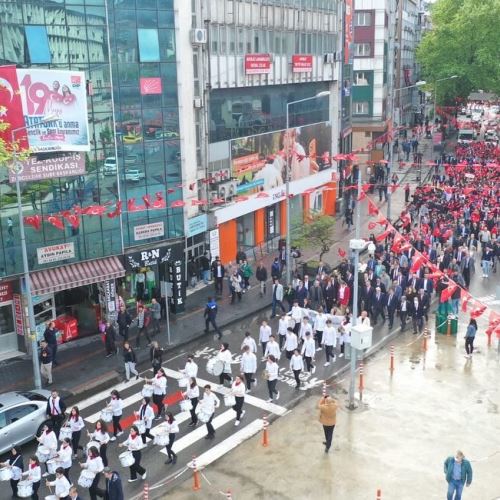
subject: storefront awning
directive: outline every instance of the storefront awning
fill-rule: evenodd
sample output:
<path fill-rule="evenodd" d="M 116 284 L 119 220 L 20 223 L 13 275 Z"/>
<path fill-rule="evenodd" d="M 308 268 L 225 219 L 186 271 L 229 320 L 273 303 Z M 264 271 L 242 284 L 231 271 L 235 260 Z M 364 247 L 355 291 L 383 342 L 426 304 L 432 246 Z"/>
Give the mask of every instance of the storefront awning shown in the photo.
<path fill-rule="evenodd" d="M 57 268 L 48 269 L 31 273 L 32 295 L 42 295 L 87 285 L 121 277 L 125 275 L 125 270 L 118 257 L 113 256 L 102 259 L 61 266 Z"/>

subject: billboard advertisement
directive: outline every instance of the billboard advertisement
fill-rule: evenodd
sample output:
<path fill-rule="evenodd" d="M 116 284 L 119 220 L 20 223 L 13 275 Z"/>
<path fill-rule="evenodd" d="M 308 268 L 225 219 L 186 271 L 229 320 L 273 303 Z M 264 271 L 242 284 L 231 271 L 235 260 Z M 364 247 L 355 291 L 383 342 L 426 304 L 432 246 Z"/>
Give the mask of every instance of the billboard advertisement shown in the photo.
<path fill-rule="evenodd" d="M 8 67 L 0 68 L 0 110 L 7 106 L 9 120 L 3 120 L 11 124 L 11 129 L 18 128 L 19 117 L 25 117 L 21 126 L 29 127 L 26 131 L 20 132 L 16 139 L 21 140 L 27 136 L 30 149 L 34 152 L 63 151 L 88 151 L 90 147 L 87 115 L 86 84 L 84 72 L 68 70 L 26 69 L 18 69 L 14 72 Z M 48 117 L 52 118 L 37 126 L 35 125 Z"/>
<path fill-rule="evenodd" d="M 290 166 L 290 181 L 302 179 L 330 167 L 331 127 L 327 121 L 315 124 L 231 140 L 231 156 L 232 178 L 236 179 L 237 189 L 237 194 L 251 194 L 272 189 L 284 184 L 286 180 L 286 164 L 287 155 Z"/>

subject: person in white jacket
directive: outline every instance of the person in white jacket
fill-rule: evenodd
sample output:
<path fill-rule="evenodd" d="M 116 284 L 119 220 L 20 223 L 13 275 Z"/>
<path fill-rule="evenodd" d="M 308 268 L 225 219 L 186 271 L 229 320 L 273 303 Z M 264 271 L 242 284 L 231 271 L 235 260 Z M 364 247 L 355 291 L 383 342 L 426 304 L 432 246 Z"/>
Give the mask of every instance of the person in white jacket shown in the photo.
<path fill-rule="evenodd" d="M 281 315 L 283 316 L 280 316 L 278 325 L 279 345 L 280 349 L 282 349 L 286 339 L 286 336 L 287 330 L 290 325 L 290 317 L 286 315 Z"/>
<path fill-rule="evenodd" d="M 240 362 L 240 369 L 243 374 L 245 379 L 247 393 L 248 391 L 249 393 L 252 387 L 252 382 L 257 386 L 257 381 L 255 377 L 255 374 L 257 370 L 257 359 L 255 353 L 251 351 L 250 346 L 246 345 L 243 350 Z"/>
<path fill-rule="evenodd" d="M 121 398 L 120 394 L 116 389 L 111 392 L 111 399 L 107 407 L 112 411 L 113 431 L 113 435 L 110 439 L 110 441 L 115 441 L 117 437 L 122 436 L 123 432 L 120 422 L 123 412 L 123 402 Z"/>
<path fill-rule="evenodd" d="M 235 426 L 239 426 L 241 418 L 245 415 L 245 410 L 243 410 L 243 406 L 245 394 L 245 385 L 242 380 L 240 376 L 235 376 L 235 379 L 231 387 L 231 393 L 235 398 L 235 404 L 232 408 L 236 413 Z"/>
<path fill-rule="evenodd" d="M 303 359 L 298 349 L 295 349 L 291 357 L 290 362 L 290 368 L 293 372 L 296 383 L 296 389 L 298 390 L 301 384 L 300 377 L 301 372 L 303 371 L 304 367 Z"/>
<path fill-rule="evenodd" d="M 300 328 L 303 316 L 303 314 L 302 310 L 299 306 L 298 301 L 294 301 L 290 313 L 291 318 L 293 319 L 295 323 L 293 328 L 296 335 L 298 335 Z"/>
<path fill-rule="evenodd" d="M 85 425 L 83 420 L 79 413 L 79 408 L 75 406 L 70 410 L 70 415 L 66 424 L 70 427 L 72 433 L 71 438 L 72 445 L 73 451 L 73 458 L 77 458 L 79 448 L 83 453 L 83 447 L 79 444 L 81 437 L 81 431 L 84 429 Z"/>
<path fill-rule="evenodd" d="M 241 345 L 241 351 L 244 351 L 245 346 L 249 346 L 250 352 L 257 354 L 257 346 L 255 340 L 251 337 L 251 333 L 249 331 L 245 331 L 245 336 Z"/>
<path fill-rule="evenodd" d="M 146 438 L 154 439 L 150 432 L 151 430 L 154 417 L 154 413 L 153 409 L 150 404 L 150 397 L 143 397 L 141 405 L 138 412 L 135 412 L 136 417 L 144 422 L 145 426 L 145 432 L 141 435 L 143 444 L 146 444 Z"/>
<path fill-rule="evenodd" d="M 147 379 L 145 380 L 151 382 L 153 389 L 153 402 L 157 408 L 157 414 L 155 420 L 160 420 L 163 413 L 164 405 L 163 401 L 165 397 L 167 389 L 167 378 L 163 368 L 161 366 L 158 370 L 155 376 L 149 380 Z"/>
<path fill-rule="evenodd" d="M 290 360 L 293 354 L 295 349 L 297 349 L 298 345 L 298 341 L 297 336 L 294 332 L 292 327 L 288 327 L 285 342 L 284 348 L 285 350 L 287 359 Z"/>
<path fill-rule="evenodd" d="M 316 351 L 314 339 L 312 338 L 310 330 L 308 331 L 305 338 L 304 342 L 302 346 L 301 354 L 304 356 L 306 363 L 307 370 L 314 375 L 316 369 L 313 363 Z"/>
<path fill-rule="evenodd" d="M 103 462 L 96 447 L 92 446 L 88 451 L 87 459 L 85 463 L 80 463 L 81 467 L 95 474 L 92 484 L 89 488 L 89 492 L 91 500 L 97 500 L 98 495 L 101 497 L 105 494 L 99 488 L 99 483 L 102 472 L 104 468 Z"/>
<path fill-rule="evenodd" d="M 223 343 L 218 354 L 217 355 L 217 359 L 223 363 L 223 370 L 219 377 L 219 382 L 222 387 L 225 380 L 228 380 L 230 384 L 232 381 L 232 374 L 231 365 L 232 357 L 231 353 L 229 349 L 229 343 Z"/>
<path fill-rule="evenodd" d="M 192 406 L 190 411 L 191 417 L 191 421 L 188 425 L 192 427 L 196 426 L 198 422 L 198 418 L 196 412 L 196 408 L 198 404 L 199 400 L 200 393 L 198 385 L 196 380 L 193 376 L 190 380 L 185 392 L 183 392 L 183 397 L 188 398 L 191 402 Z"/>
<path fill-rule="evenodd" d="M 91 433 L 87 433 L 90 439 L 99 443 L 99 455 L 105 467 L 108 465 L 107 452 L 107 446 L 110 440 L 109 435 L 107 431 L 107 424 L 102 420 L 100 419 L 96 422 L 94 431 Z"/>
<path fill-rule="evenodd" d="M 212 424 L 212 421 L 215 413 L 215 409 L 220 406 L 220 402 L 218 398 L 211 390 L 211 387 L 208 383 L 204 388 L 204 394 L 201 403 L 202 408 L 204 413 L 206 413 L 211 416 L 206 423 L 207 431 L 207 436 L 205 436 L 205 439 L 213 439 L 215 436 L 215 430 Z"/>
<path fill-rule="evenodd" d="M 263 320 L 259 330 L 259 342 L 261 346 L 263 355 L 263 361 L 265 358 L 266 347 L 272 332 L 271 327 L 268 325 L 266 320 Z"/>
<path fill-rule="evenodd" d="M 315 339 L 317 343 L 317 351 L 321 351 L 323 343 L 322 340 L 323 332 L 326 325 L 326 321 L 327 317 L 323 312 L 323 308 L 320 306 L 318 309 L 318 314 L 314 318 L 313 326 L 315 334 Z"/>
<path fill-rule="evenodd" d="M 280 396 L 280 392 L 276 388 L 277 383 L 278 379 L 279 367 L 277 362 L 273 355 L 269 355 L 267 359 L 266 366 L 266 374 L 269 396 L 268 402 L 273 402 L 274 395 L 276 395 L 276 400 L 278 400 Z"/>
<path fill-rule="evenodd" d="M 45 424 L 39 437 L 37 437 L 37 441 L 39 442 L 39 446 L 44 446 L 49 449 L 50 454 L 49 455 L 49 459 L 53 458 L 56 454 L 58 445 L 57 438 L 55 433 L 52 429 L 51 424 Z M 49 475 L 48 470 L 43 474 L 43 477 L 47 477 Z"/>
<path fill-rule="evenodd" d="M 68 481 L 70 480 L 69 474 L 72 464 L 72 454 L 71 441 L 69 438 L 65 438 L 62 442 L 60 448 L 58 452 L 54 458 L 56 461 L 57 467 L 63 469 L 63 472 Z"/>
<path fill-rule="evenodd" d="M 133 482 L 137 480 L 137 474 L 139 474 L 144 481 L 147 476 L 147 472 L 145 468 L 141 466 L 140 462 L 142 457 L 140 450 L 144 447 L 143 441 L 136 426 L 132 425 L 130 429 L 129 436 L 126 441 L 117 445 L 120 447 L 126 447 L 132 454 L 134 458 L 134 463 L 129 467 L 130 473 L 130 478 L 127 482 Z"/>
<path fill-rule="evenodd" d="M 312 327 L 309 321 L 309 317 L 308 316 L 304 316 L 300 325 L 299 334 L 299 341 L 304 342 L 308 333 L 310 334 L 312 339 Z"/>
<path fill-rule="evenodd" d="M 335 353 L 337 337 L 337 333 L 335 329 L 332 325 L 332 322 L 329 318 L 326 322 L 326 325 L 323 334 L 322 342 L 325 347 L 326 361 L 324 366 L 329 366 L 331 358 L 335 363 Z"/>
<path fill-rule="evenodd" d="M 266 359 L 271 353 L 275 358 L 278 362 L 279 361 L 281 353 L 280 348 L 278 342 L 276 342 L 275 337 L 274 335 L 271 335 L 268 342 L 266 346 L 265 355 Z"/>
<path fill-rule="evenodd" d="M 193 355 L 189 355 L 186 362 L 185 366 L 183 370 L 181 370 L 187 377 L 192 378 L 196 378 L 198 374 L 198 366 L 194 361 L 194 357 Z"/>
<path fill-rule="evenodd" d="M 41 470 L 39 459 L 36 455 L 32 455 L 29 459 L 28 469 L 21 474 L 26 477 L 28 481 L 32 482 L 33 491 L 31 499 L 38 500 L 38 488 L 39 490 L 42 475 Z"/>
<path fill-rule="evenodd" d="M 179 427 L 172 413 L 168 412 L 165 417 L 165 422 L 163 426 L 169 434 L 169 442 L 166 446 L 167 456 L 168 454 L 168 459 L 164 464 L 176 464 L 177 460 L 177 455 L 173 452 L 172 447 L 175 440 L 176 436 L 179 431 Z"/>
<path fill-rule="evenodd" d="M 55 487 L 54 494 L 58 499 L 65 499 L 69 497 L 69 492 L 71 485 L 68 479 L 65 475 L 64 470 L 61 466 L 56 469 L 56 476 L 54 481 L 46 481 L 46 485 L 50 487 Z"/>

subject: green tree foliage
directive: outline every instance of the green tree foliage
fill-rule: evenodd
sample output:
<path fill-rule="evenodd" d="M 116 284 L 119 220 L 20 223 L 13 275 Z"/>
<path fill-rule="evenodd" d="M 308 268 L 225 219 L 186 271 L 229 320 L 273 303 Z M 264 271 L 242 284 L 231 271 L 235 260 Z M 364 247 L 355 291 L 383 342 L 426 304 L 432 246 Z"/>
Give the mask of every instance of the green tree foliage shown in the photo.
<path fill-rule="evenodd" d="M 460 75 L 457 79 L 440 82 L 438 89 L 438 102 L 445 102 L 456 96 L 467 97 L 470 92 L 479 89 L 500 94 L 500 0 L 438 0 L 431 7 L 432 30 L 425 34 L 417 51 L 417 57 L 422 67 L 422 78 L 432 85 L 435 80 L 453 75 Z"/>
<path fill-rule="evenodd" d="M 335 218 L 328 215 L 313 215 L 309 220 L 294 230 L 293 245 L 303 249 L 308 248 L 312 248 L 320 251 L 319 260 L 322 260 L 323 255 L 329 251 L 331 247 L 335 242 L 334 235 Z"/>

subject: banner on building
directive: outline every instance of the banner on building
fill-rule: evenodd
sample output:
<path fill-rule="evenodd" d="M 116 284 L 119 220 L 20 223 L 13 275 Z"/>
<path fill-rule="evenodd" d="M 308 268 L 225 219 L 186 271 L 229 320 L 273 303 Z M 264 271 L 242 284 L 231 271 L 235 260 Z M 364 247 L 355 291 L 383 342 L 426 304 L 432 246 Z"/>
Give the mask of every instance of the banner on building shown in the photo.
<path fill-rule="evenodd" d="M 271 54 L 262 53 L 264 54 L 246 54 L 245 57 L 244 64 L 245 74 L 267 74 L 271 72 L 271 66 L 272 62 L 271 58 Z"/>
<path fill-rule="evenodd" d="M 286 163 L 287 155 L 290 166 L 290 180 L 293 181 L 304 178 L 330 167 L 331 126 L 327 121 L 315 124 L 231 140 L 231 156 L 232 176 L 236 181 L 236 194 L 250 194 L 269 190 L 284 184 L 286 180 Z"/>
<path fill-rule="evenodd" d="M 292 57 L 292 73 L 308 73 L 312 72 L 313 66 L 313 55 L 307 55 L 293 54 Z"/>
<path fill-rule="evenodd" d="M 134 226 L 134 241 L 140 241 L 152 238 L 164 236 L 165 233 L 164 228 L 164 221 L 157 222 L 143 225 Z"/>
<path fill-rule="evenodd" d="M 4 282 L 0 283 L 0 303 L 9 302 L 12 300 L 13 296 L 13 291 L 12 282 Z"/>
<path fill-rule="evenodd" d="M 37 248 L 37 257 L 39 265 L 52 263 L 75 258 L 75 252 L 74 243 L 70 242 L 69 243 L 65 243 L 53 245 L 50 246 Z"/>
<path fill-rule="evenodd" d="M 23 312 L 22 299 L 20 294 L 14 294 L 13 297 L 14 313 L 15 323 L 15 327 L 17 335 L 24 336 L 24 327 Z"/>
<path fill-rule="evenodd" d="M 344 64 L 350 64 L 351 60 L 351 49 L 353 41 L 353 0 L 345 0 L 344 7 L 345 5 L 344 24 L 345 27 L 344 32 Z"/>

